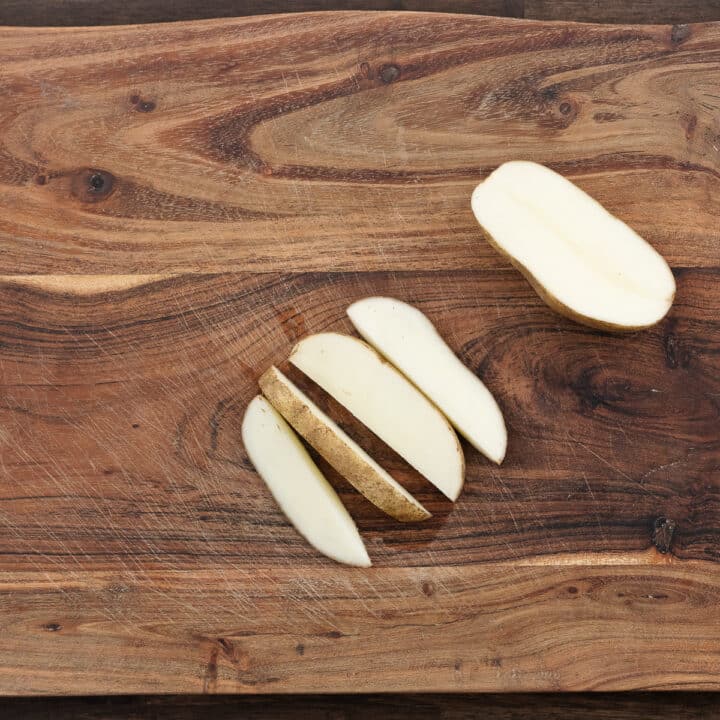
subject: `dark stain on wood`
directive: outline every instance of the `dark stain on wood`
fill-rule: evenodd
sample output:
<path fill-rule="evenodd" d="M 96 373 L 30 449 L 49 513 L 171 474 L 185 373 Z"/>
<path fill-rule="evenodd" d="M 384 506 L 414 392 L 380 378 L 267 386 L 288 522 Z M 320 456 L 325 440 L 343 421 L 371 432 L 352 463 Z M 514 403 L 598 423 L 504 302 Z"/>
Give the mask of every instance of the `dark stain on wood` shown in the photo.
<path fill-rule="evenodd" d="M 207 662 L 203 679 L 203 686 L 202 691 L 206 693 L 215 691 L 217 686 L 218 672 L 218 658 L 220 650 L 216 645 L 210 649 L 210 655 Z"/>
<path fill-rule="evenodd" d="M 609 112 L 606 111 L 602 112 L 598 112 L 593 115 L 593 119 L 598 123 L 615 122 L 620 121 L 625 119 L 625 116 L 619 113 L 613 112 Z"/>
<path fill-rule="evenodd" d="M 678 329 L 678 324 L 676 319 L 671 319 L 666 322 L 666 330 L 663 339 L 663 344 L 666 366 L 672 369 L 686 369 L 690 366 L 692 359 L 692 351 L 683 341 Z"/>
<path fill-rule="evenodd" d="M 401 77 L 401 70 L 397 65 L 389 64 L 381 67 L 378 72 L 378 76 L 384 84 L 389 84 L 394 82 Z"/>

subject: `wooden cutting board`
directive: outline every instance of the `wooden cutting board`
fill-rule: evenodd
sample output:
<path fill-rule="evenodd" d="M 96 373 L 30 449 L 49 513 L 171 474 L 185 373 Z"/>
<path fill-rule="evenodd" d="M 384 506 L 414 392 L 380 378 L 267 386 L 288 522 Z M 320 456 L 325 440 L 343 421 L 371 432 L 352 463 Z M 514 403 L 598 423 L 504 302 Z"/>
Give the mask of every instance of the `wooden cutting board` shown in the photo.
<path fill-rule="evenodd" d="M 321 13 L 165 25 L 86 29 L 0 29 L 0 686 L 3 693 L 263 692 L 550 690 L 720 687 L 720 25 L 612 27 L 446 15 L 385 13 Z M 344 568 L 316 555 L 286 522 L 248 462 L 238 435 L 242 414 L 265 367 L 284 361 L 293 343 L 309 332 L 352 329 L 344 313 L 349 301 L 371 294 L 392 295 L 418 305 L 498 398 L 510 430 L 507 460 L 497 468 L 466 446 L 467 487 L 454 507 L 341 413 L 336 414 L 435 514 L 426 524 L 401 525 L 383 516 L 328 470 L 361 529 L 375 566 L 368 570 Z M 567 175 L 649 239 L 674 267 L 679 293 L 669 316 L 653 330 L 622 336 L 594 332 L 552 314 L 517 273 L 484 242 L 469 209 L 470 191 L 495 165 L 515 157 L 540 161 Z"/>

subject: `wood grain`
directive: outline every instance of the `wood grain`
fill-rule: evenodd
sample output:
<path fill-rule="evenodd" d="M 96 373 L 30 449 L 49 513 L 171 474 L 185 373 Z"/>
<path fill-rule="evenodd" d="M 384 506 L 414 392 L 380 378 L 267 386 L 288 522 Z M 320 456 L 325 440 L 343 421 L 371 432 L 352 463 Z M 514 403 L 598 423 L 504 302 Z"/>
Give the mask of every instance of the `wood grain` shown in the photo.
<path fill-rule="evenodd" d="M 17 694 L 133 692 L 368 692 L 384 687 L 400 691 L 516 691 L 531 687 L 539 690 L 672 689 L 716 689 L 719 645 L 716 614 L 720 575 L 700 565 L 595 566 L 526 564 L 518 561 L 508 564 L 360 570 L 332 567 L 266 567 L 260 563 L 248 570 L 151 571 L 77 572 L 70 565 L 53 572 L 7 572 L 1 577 L 0 596 L 9 612 L 4 623 L 0 669 L 3 691 Z"/>
<path fill-rule="evenodd" d="M 610 27 L 531 24 L 463 16 L 349 13 L 340 16 L 316 14 L 126 28 L 0 30 L 0 89 L 8 100 L 0 109 L 0 244 L 0 273 L 117 273 L 275 271 L 289 265 L 293 271 L 442 269 L 463 270 L 504 267 L 504 262 L 481 238 L 467 200 L 474 185 L 508 156 L 537 160 L 565 173 L 651 240 L 675 267 L 717 265 L 719 109 L 717 83 L 720 25 L 697 25 L 681 37 L 669 27 Z"/>
<path fill-rule="evenodd" d="M 0 10 L 0 25 L 31 25 L 74 26 L 162 22 L 277 13 L 337 10 L 397 10 L 463 13 L 533 19 L 615 23 L 681 24 L 720 20 L 720 3 L 716 0 L 606 0 L 602 3 L 595 0 L 290 0 L 182 0 L 36 0 L 4 0 Z"/>
<path fill-rule="evenodd" d="M 93 697 L 61 699 L 49 698 L 5 700 L 4 704 L 5 720 L 37 720 L 51 717 L 55 720 L 136 720 L 147 717 L 156 720 L 195 720 L 201 717 L 212 717 L 216 720 L 263 720 L 268 717 L 278 720 L 302 718 L 331 718 L 335 720 L 366 720 L 380 716 L 384 720 L 475 720 L 479 715 L 490 720 L 526 720 L 529 716 L 550 720 L 563 720 L 568 717 L 580 717 L 593 720 L 716 720 L 720 715 L 720 699 L 713 693 L 666 692 L 660 693 L 495 694 L 491 695 L 443 694 L 384 695 L 359 697 L 355 695 L 267 696 L 223 697 L 153 696 L 103 698 Z"/>
<path fill-rule="evenodd" d="M 719 688 L 717 602 L 720 547 L 720 276 L 718 174 L 720 26 L 640 27 L 575 26 L 453 16 L 349 13 L 304 15 L 128 28 L 0 30 L 0 275 L 0 693 L 448 691 Z M 434 517 L 418 527 L 397 524 L 372 507 L 323 464 L 361 528 L 375 565 L 370 571 L 343 570 L 316 556 L 287 524 L 249 464 L 238 438 L 242 414 L 261 373 L 307 332 L 352 329 L 343 312 L 352 300 L 371 294 L 393 295 L 420 306 L 466 363 L 483 377 L 505 412 L 510 438 L 507 460 L 499 469 L 467 448 L 467 488 L 454 507 L 324 397 L 313 397 L 415 493 Z M 468 206 L 472 186 L 499 162 L 519 155 L 546 162 L 573 178 L 650 239 L 675 267 L 677 302 L 664 322 L 647 332 L 618 337 L 588 330 L 552 314 L 517 273 L 483 243 Z"/>
<path fill-rule="evenodd" d="M 502 407 L 511 439 L 505 463 L 497 468 L 467 447 L 467 485 L 451 513 L 449 503 L 334 404 L 331 413 L 409 485 L 434 517 L 411 529 L 388 518 L 343 483 L 340 489 L 367 536 L 376 564 L 396 566 L 471 563 L 570 552 L 641 552 L 651 546 L 656 517 L 671 517 L 676 525 L 671 542 L 676 558 L 717 559 L 720 510 L 717 481 L 720 374 L 716 273 L 702 269 L 680 273 L 678 299 L 670 317 L 655 329 L 625 337 L 597 334 L 554 316 L 514 270 L 468 273 L 188 275 L 95 295 L 48 291 L 9 280 L 0 286 L 0 314 L 5 392 L 0 416 L 7 478 L 0 491 L 14 530 L 0 538 L 0 568 L 25 566 L 30 552 L 36 565 L 48 570 L 63 556 L 84 569 L 116 567 L 120 559 L 145 565 L 254 567 L 258 561 L 283 566 L 290 556 L 317 566 L 326 566 L 284 520 L 249 465 L 238 439 L 243 410 L 256 392 L 258 375 L 274 362 L 285 361 L 294 342 L 307 333 L 325 330 L 352 331 L 343 311 L 351 301 L 375 292 L 403 298 L 424 310 L 469 366 L 481 373 Z M 301 383 L 326 410 L 329 401 Z"/>

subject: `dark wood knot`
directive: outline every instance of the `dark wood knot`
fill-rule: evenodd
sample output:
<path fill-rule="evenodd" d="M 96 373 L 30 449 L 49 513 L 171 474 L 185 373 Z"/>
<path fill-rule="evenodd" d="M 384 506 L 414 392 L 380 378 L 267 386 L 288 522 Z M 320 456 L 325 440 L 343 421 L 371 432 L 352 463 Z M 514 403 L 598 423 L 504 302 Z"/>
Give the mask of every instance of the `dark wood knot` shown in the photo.
<path fill-rule="evenodd" d="M 686 368 L 692 363 L 692 353 L 683 343 L 680 337 L 674 331 L 675 326 L 673 322 L 664 335 L 662 340 L 666 366 L 671 369 L 682 368 Z"/>
<path fill-rule="evenodd" d="M 91 168 L 84 169 L 75 174 L 72 181 L 72 192 L 74 196 L 83 202 L 93 203 L 106 199 L 113 191 L 115 187 L 115 178 L 111 173 L 98 169 Z"/>
<path fill-rule="evenodd" d="M 152 100 L 148 100 L 144 99 L 138 94 L 134 94 L 130 96 L 130 101 L 133 106 L 135 106 L 136 111 L 146 113 L 152 112 L 156 107 L 156 102 Z"/>
<path fill-rule="evenodd" d="M 653 524 L 652 541 L 654 545 L 660 553 L 667 554 L 671 549 L 673 535 L 676 528 L 676 522 L 660 515 L 660 517 L 656 518 Z"/>
<path fill-rule="evenodd" d="M 679 44 L 689 38 L 691 34 L 691 27 L 687 24 L 677 24 L 672 26 L 670 36 L 673 44 Z"/>
<path fill-rule="evenodd" d="M 337 630 L 333 630 L 321 633 L 320 634 L 321 636 L 332 639 L 338 639 L 344 636 L 344 634 Z"/>
<path fill-rule="evenodd" d="M 399 78 L 401 73 L 400 69 L 397 65 L 391 64 L 386 64 L 379 69 L 378 76 L 381 81 L 385 84 L 390 84 Z"/>
<path fill-rule="evenodd" d="M 577 117 L 579 109 L 577 101 L 575 99 L 566 97 L 560 100 L 555 107 L 557 108 L 554 114 L 559 127 L 564 128 L 568 127 Z"/>

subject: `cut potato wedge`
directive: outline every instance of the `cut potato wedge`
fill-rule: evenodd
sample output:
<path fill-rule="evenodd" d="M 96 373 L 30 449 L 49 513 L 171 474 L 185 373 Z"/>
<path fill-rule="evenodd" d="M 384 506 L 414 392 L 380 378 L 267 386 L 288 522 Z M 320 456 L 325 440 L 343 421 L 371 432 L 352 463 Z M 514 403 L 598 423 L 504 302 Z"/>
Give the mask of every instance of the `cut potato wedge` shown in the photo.
<path fill-rule="evenodd" d="M 461 434 L 478 450 L 498 464 L 504 459 L 507 445 L 507 432 L 502 414 L 495 399 L 483 383 L 457 357 L 443 340 L 432 323 L 421 311 L 401 301 L 383 297 L 371 297 L 358 301 L 349 307 L 347 313 L 359 333 L 434 402 Z"/>
<path fill-rule="evenodd" d="M 356 525 L 334 490 L 317 467 L 291 428 L 265 398 L 257 396 L 249 404 L 243 420 L 241 434 L 249 458 L 265 482 L 284 513 L 301 535 L 318 551 L 338 562 L 354 566 L 369 567 L 371 563 Z"/>
<path fill-rule="evenodd" d="M 503 164 L 475 189 L 472 196 L 472 210 L 492 245 L 523 273 L 543 300 L 556 311 L 586 325 L 613 330 L 634 330 L 654 325 L 667 313 L 673 301 L 676 286 L 672 272 L 663 258 L 638 234 L 567 179 L 543 166 L 532 162 L 514 161 Z"/>
<path fill-rule="evenodd" d="M 457 437 L 448 422 L 438 409 L 403 376 L 365 343 L 356 338 L 336 333 L 321 333 L 304 338 L 295 346 L 289 361 L 323 388 L 450 499 L 456 500 L 464 482 L 464 457 Z"/>
<path fill-rule="evenodd" d="M 265 396 L 273 406 L 302 437 L 360 492 L 376 506 L 399 521 L 417 521 L 427 519 L 431 515 L 422 505 L 379 465 L 329 417 L 318 407 L 278 369 L 273 366 L 260 377 L 259 384 Z"/>

